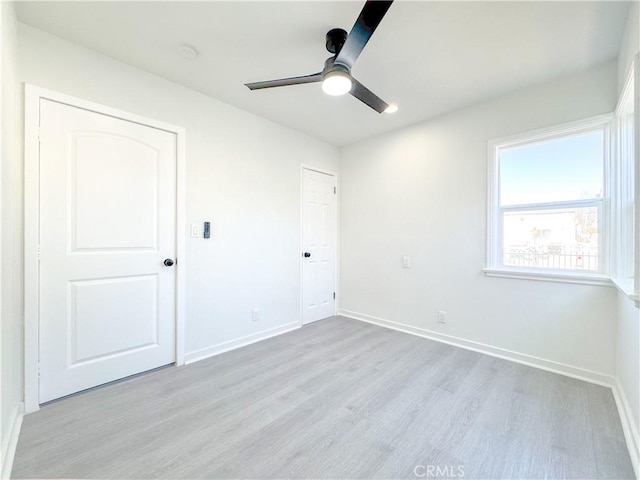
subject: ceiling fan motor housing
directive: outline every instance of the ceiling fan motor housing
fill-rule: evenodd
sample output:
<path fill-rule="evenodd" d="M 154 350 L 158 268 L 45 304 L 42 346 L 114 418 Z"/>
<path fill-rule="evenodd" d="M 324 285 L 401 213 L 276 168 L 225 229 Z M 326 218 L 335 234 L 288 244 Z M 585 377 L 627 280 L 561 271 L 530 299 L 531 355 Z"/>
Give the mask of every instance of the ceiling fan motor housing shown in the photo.
<path fill-rule="evenodd" d="M 347 38 L 348 34 L 344 29 L 335 28 L 327 32 L 326 37 L 326 48 L 330 53 L 338 55 Z"/>
<path fill-rule="evenodd" d="M 350 69 L 348 66 L 335 62 L 335 57 L 329 57 L 325 62 L 322 74 L 324 77 L 328 73 L 338 71 L 344 73 L 349 76 L 351 75 Z"/>

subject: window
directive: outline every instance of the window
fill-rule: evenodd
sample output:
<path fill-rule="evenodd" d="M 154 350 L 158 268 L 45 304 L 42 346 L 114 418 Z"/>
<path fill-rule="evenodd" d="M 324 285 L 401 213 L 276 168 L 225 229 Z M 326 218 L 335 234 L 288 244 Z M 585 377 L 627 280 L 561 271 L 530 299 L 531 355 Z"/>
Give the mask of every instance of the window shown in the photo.
<path fill-rule="evenodd" d="M 490 170 L 487 273 L 558 278 L 564 281 L 577 280 L 598 283 L 605 281 L 608 272 L 607 185 L 607 170 L 610 115 L 506 139 L 497 140 L 489 143 Z"/>
<path fill-rule="evenodd" d="M 632 66 L 620 98 L 613 123 L 612 134 L 613 145 L 611 167 L 611 236 L 612 262 L 611 269 L 612 279 L 617 287 L 637 302 L 640 302 L 640 270 L 636 257 L 638 249 L 634 246 L 640 241 L 634 232 L 634 227 L 639 217 L 634 206 L 636 194 L 635 155 L 634 143 L 636 115 L 634 107 L 634 98 L 635 66 Z"/>

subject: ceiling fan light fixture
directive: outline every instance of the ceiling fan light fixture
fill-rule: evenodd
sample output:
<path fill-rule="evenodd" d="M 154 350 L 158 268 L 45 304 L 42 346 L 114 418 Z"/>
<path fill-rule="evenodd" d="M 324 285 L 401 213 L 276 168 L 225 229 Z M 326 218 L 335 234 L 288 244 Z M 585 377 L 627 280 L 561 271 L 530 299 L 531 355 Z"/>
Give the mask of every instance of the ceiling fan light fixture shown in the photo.
<path fill-rule="evenodd" d="M 384 111 L 384 113 L 390 114 L 394 113 L 398 111 L 398 106 L 395 104 L 389 104 L 387 108 Z"/>
<path fill-rule="evenodd" d="M 325 93 L 329 95 L 336 96 L 347 94 L 351 90 L 353 83 L 349 73 L 339 70 L 335 70 L 327 73 L 324 77 L 322 84 L 322 88 Z"/>

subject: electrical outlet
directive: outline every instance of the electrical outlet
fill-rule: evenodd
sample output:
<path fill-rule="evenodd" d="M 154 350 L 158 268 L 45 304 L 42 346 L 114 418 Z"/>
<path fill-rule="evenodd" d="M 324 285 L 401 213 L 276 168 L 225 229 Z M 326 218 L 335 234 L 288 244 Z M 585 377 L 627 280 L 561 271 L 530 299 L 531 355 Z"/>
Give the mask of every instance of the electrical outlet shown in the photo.
<path fill-rule="evenodd" d="M 403 256 L 402 259 L 402 264 L 403 268 L 410 268 L 411 266 L 411 260 L 409 256 Z"/>
<path fill-rule="evenodd" d="M 439 310 L 438 313 L 438 322 L 441 323 L 447 323 L 447 312 L 442 310 Z"/>
<path fill-rule="evenodd" d="M 260 317 L 260 314 L 259 309 L 255 308 L 252 311 L 252 321 L 255 322 L 259 321 Z"/>

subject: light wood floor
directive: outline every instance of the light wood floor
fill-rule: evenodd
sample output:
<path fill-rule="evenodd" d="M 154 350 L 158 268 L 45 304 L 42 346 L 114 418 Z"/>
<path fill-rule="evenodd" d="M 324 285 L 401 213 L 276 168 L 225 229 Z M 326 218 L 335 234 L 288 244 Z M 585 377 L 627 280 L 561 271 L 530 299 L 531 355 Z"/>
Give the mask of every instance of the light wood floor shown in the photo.
<path fill-rule="evenodd" d="M 602 387 L 383 328 L 342 318 L 333 318 L 312 324 L 296 331 L 181 368 L 171 367 L 96 389 L 47 405 L 24 419 L 13 470 L 13 478 L 415 478 L 458 477 L 471 478 L 634 478 L 611 390 Z"/>

